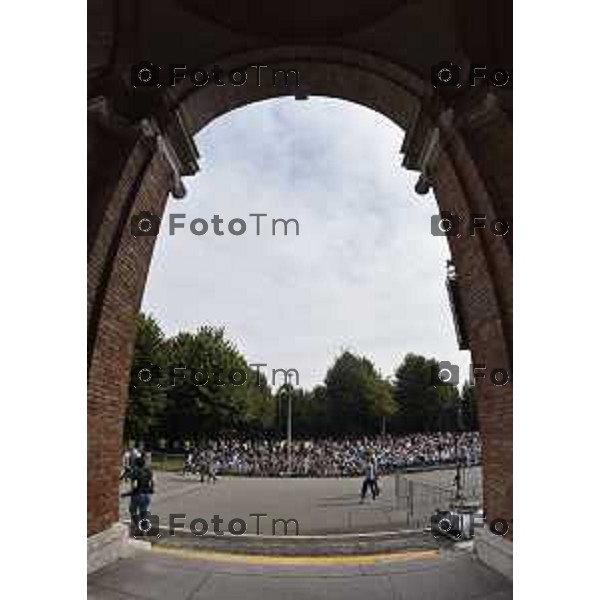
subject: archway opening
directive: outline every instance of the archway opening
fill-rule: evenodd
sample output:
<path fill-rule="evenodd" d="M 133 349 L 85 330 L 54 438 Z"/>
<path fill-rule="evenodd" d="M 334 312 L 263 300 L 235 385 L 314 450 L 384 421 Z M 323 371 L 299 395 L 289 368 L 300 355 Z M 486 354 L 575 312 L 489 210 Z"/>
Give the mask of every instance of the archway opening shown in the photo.
<path fill-rule="evenodd" d="M 89 322 L 88 384 L 88 482 L 88 534 L 100 533 L 118 519 L 117 504 L 123 428 L 136 322 L 155 239 L 135 236 L 129 227 L 139 213 L 146 210 L 162 216 L 169 191 L 180 190 L 180 176 L 195 172 L 195 151 L 191 135 L 222 114 L 258 100 L 285 95 L 285 90 L 250 85 L 246 87 L 193 89 L 184 85 L 174 97 L 171 93 L 156 114 L 140 121 L 118 141 L 129 140 L 129 151 L 118 155 L 114 172 L 118 174 L 112 195 L 104 194 L 91 229 L 88 287 Z M 490 217 L 497 214 L 485 186 L 483 174 L 471 156 L 453 110 L 440 111 L 429 102 L 430 90 L 423 81 L 396 65 L 344 50 L 288 48 L 262 52 L 263 58 L 279 56 L 271 65 L 285 69 L 296 67 L 309 75 L 302 97 L 322 94 L 352 100 L 383 113 L 408 131 L 403 143 L 403 165 L 421 172 L 417 188 L 420 194 L 433 187 L 440 209 L 465 216 L 476 207 L 485 206 Z M 449 239 L 462 307 L 463 342 L 471 349 L 474 364 L 509 365 L 511 314 L 510 260 L 503 240 L 488 233 L 472 239 L 456 236 Z M 488 378 L 478 383 L 484 470 L 484 499 L 491 515 L 512 515 L 512 480 L 505 475 L 511 471 L 512 399 L 510 387 L 495 387 Z M 244 57 L 248 60 L 262 60 L 260 54 Z M 493 111 L 497 105 L 486 103 L 484 109 Z"/>
<path fill-rule="evenodd" d="M 427 370 L 421 397 L 415 385 L 402 396 L 420 358 L 455 363 L 466 382 L 470 358 L 456 349 L 456 336 L 446 288 L 446 265 L 450 256 L 446 238 L 432 232 L 432 219 L 438 212 L 432 195 L 418 196 L 412 191 L 418 177 L 401 168 L 399 152 L 404 134 L 396 125 L 378 113 L 347 101 L 315 97 L 304 103 L 287 98 L 256 103 L 223 115 L 201 130 L 195 140 L 202 158 L 200 175 L 189 181 L 186 200 L 169 199 L 155 249 L 142 309 L 153 316 L 166 337 L 167 357 L 156 360 L 167 373 L 163 388 L 154 395 L 130 385 L 130 408 L 126 424 L 125 443 L 144 443 L 153 451 L 155 466 L 165 470 L 169 499 L 176 497 L 176 485 L 197 506 L 184 477 L 186 459 L 202 480 L 210 467 L 219 475 L 237 478 L 202 510 L 207 513 L 235 498 L 245 504 L 244 491 L 256 485 L 246 477 L 302 476 L 320 480 L 296 507 L 303 532 L 349 531 L 353 521 L 360 530 L 382 528 L 396 511 L 395 524 L 412 525 L 395 484 L 382 478 L 406 468 L 451 468 L 427 477 L 423 489 L 450 489 L 457 449 L 468 453 L 469 469 L 481 460 L 475 418 L 457 433 L 456 414 L 463 391 L 456 385 L 456 394 L 438 393 Z M 191 366 L 195 353 L 209 353 L 217 335 L 196 333 L 201 326 L 225 326 L 225 337 L 233 343 L 248 365 L 263 365 L 266 389 L 260 412 L 226 381 L 221 390 L 200 355 Z M 389 405 L 377 407 L 361 389 L 348 390 L 358 379 L 333 380 L 345 363 L 358 366 L 363 359 L 372 365 L 373 380 L 389 386 Z M 373 512 L 358 507 L 359 494 L 349 491 L 365 468 L 370 452 L 377 457 L 384 495 Z M 319 518 L 310 517 L 326 497 L 338 494 L 352 506 L 318 510 Z M 292 403 L 282 402 L 283 372 L 296 371 Z M 142 340 L 133 359 L 133 380 L 149 351 Z M 432 506 L 421 497 L 420 524 L 427 524 Z M 278 487 L 278 503 L 286 493 L 297 498 L 296 481 L 290 481 L 286 491 Z M 172 504 L 156 498 L 165 519 Z M 288 453 L 286 424 L 291 425 L 293 449 Z M 164 402 L 162 413 L 152 414 L 152 403 Z M 420 415 L 418 402 L 432 404 Z M 481 494 L 476 480 L 468 492 Z M 385 522 L 380 518 L 383 508 L 389 509 Z M 329 452 L 338 454 L 335 460 L 323 457 Z M 338 489 L 340 475 L 349 479 Z M 147 336 L 147 320 L 140 333 Z"/>

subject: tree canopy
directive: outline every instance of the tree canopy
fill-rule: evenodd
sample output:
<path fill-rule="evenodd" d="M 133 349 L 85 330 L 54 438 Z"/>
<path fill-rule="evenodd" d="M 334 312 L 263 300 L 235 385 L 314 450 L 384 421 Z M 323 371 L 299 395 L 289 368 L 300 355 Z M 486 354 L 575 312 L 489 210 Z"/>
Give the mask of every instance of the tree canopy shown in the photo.
<path fill-rule="evenodd" d="M 182 332 L 167 338 L 155 318 L 140 313 L 132 365 L 124 434 L 125 439 L 155 444 L 162 439 L 173 441 L 193 440 L 225 433 L 284 435 L 290 398 L 292 410 L 294 436 L 310 436 L 372 434 L 380 433 L 385 421 L 386 433 L 402 433 L 477 429 L 476 388 L 465 384 L 460 392 L 455 385 L 433 386 L 431 372 L 439 367 L 438 360 L 408 353 L 396 370 L 392 381 L 385 379 L 370 359 L 343 349 L 326 372 L 324 383 L 308 391 L 286 382 L 274 393 L 263 371 L 259 374 L 226 336 L 224 328 L 204 326 L 193 332 Z"/>

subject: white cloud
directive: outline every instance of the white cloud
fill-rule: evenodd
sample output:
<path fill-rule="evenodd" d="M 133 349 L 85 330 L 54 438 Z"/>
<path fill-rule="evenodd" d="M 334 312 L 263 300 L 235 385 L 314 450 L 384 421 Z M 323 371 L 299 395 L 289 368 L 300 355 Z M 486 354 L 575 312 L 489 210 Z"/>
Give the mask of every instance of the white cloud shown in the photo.
<path fill-rule="evenodd" d="M 460 364 L 464 379 L 470 355 L 458 351 L 445 285 L 445 261 L 449 257 L 446 240 L 430 235 L 430 217 L 437 209 L 433 196 L 420 197 L 413 191 L 417 175 L 402 169 L 399 151 L 404 133 L 385 117 L 358 105 L 325 97 L 301 102 L 286 98 L 254 104 L 222 116 L 200 132 L 196 139 L 202 156 L 201 173 L 187 183 L 189 194 L 183 201 L 170 200 L 166 213 L 187 213 L 186 223 L 198 217 L 210 220 L 215 213 L 224 219 L 224 235 L 194 236 L 187 228 L 170 237 L 163 225 L 156 247 L 142 308 L 156 316 L 168 334 L 209 323 L 226 325 L 228 333 L 251 360 L 268 364 L 268 368 L 297 368 L 301 385 L 309 387 L 321 381 L 339 349 L 348 348 L 370 357 L 386 376 L 391 375 L 406 353 L 411 351 Z M 296 218 L 300 224 L 300 236 L 270 235 L 273 218 Z M 236 237 L 227 232 L 228 220 L 241 217 L 247 224 L 246 234 Z M 256 237 L 255 220 L 249 213 L 267 213 L 261 224 L 261 235 Z"/>

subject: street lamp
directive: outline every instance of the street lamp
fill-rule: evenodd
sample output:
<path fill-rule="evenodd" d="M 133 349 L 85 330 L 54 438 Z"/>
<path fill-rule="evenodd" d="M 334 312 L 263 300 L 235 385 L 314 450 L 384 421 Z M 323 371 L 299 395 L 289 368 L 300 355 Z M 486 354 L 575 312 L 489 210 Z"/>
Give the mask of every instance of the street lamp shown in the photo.
<path fill-rule="evenodd" d="M 288 473 L 291 474 L 292 468 L 291 460 L 292 460 L 291 452 L 292 436 L 292 395 L 288 389 L 287 393 L 288 399 L 288 407 L 287 430 L 287 455 L 288 469 Z"/>
<path fill-rule="evenodd" d="M 292 469 L 292 396 L 286 382 L 281 388 L 277 394 L 280 406 L 281 406 L 281 398 L 287 396 L 288 403 L 287 410 L 287 439 L 286 443 L 287 449 L 287 466 L 288 474 L 290 474 Z"/>

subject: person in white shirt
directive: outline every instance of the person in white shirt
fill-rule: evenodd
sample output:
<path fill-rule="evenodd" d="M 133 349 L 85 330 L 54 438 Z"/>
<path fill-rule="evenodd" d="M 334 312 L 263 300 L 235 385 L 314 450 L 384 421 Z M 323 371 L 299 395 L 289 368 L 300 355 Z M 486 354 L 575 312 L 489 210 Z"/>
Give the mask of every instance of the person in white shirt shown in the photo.
<path fill-rule="evenodd" d="M 367 489 L 370 488 L 373 500 L 375 500 L 378 494 L 378 491 L 376 477 L 376 470 L 375 461 L 371 456 L 367 463 L 365 471 L 365 478 L 363 481 L 361 493 L 361 498 L 360 502 L 363 503 L 367 492 Z"/>

